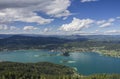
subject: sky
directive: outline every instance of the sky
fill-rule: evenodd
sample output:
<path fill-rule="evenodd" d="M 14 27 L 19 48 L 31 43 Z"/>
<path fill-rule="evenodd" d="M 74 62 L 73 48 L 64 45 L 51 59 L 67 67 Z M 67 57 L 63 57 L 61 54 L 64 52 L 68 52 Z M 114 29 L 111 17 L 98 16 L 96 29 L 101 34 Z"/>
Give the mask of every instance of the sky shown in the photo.
<path fill-rule="evenodd" d="M 119 35 L 120 33 L 120 0 L 0 0 L 0 34 L 33 34 L 52 35 L 77 35 L 102 35 L 100 34 L 107 35 Z"/>

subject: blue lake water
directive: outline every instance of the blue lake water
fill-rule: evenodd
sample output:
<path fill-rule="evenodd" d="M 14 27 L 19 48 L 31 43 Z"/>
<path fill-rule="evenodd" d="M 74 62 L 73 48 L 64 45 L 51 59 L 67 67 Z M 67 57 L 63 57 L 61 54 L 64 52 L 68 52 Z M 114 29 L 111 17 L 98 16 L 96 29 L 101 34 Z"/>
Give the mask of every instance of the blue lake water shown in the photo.
<path fill-rule="evenodd" d="M 77 53 L 79 52 L 70 53 L 70 56 L 68 57 L 63 56 L 58 52 L 52 52 L 45 50 L 17 50 L 19 51 L 14 51 L 0 52 L 0 61 L 4 61 L 21 62 L 25 63 L 32 62 L 32 63 L 39 62 L 50 62 L 58 64 L 60 64 L 68 66 L 73 67 L 80 73 L 86 75 L 97 73 L 120 73 L 120 58 L 116 58 L 104 56 L 102 56 L 96 53 Z"/>

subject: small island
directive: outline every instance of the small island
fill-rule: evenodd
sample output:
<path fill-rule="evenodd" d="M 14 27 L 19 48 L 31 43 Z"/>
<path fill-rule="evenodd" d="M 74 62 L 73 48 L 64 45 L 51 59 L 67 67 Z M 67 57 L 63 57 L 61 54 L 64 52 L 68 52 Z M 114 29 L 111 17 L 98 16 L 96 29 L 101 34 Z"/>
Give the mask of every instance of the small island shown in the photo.
<path fill-rule="evenodd" d="M 63 56 L 70 56 L 69 52 L 65 52 L 64 51 Z"/>
<path fill-rule="evenodd" d="M 61 51 L 63 56 L 70 56 L 70 51 L 69 53 L 68 49 L 64 49 Z"/>

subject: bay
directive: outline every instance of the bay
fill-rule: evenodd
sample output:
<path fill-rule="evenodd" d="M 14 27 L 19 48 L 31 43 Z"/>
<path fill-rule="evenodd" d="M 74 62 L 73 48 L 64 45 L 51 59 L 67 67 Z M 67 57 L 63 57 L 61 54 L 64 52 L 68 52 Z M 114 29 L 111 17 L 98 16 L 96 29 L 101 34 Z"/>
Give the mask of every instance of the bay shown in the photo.
<path fill-rule="evenodd" d="M 17 62 L 28 63 L 45 62 L 50 62 L 58 64 L 60 64 L 72 67 L 77 70 L 80 74 L 87 75 L 99 73 L 120 73 L 120 58 L 116 58 L 104 56 L 102 56 L 99 54 L 91 52 L 87 53 L 83 52 L 83 53 L 76 52 L 70 53 L 70 56 L 66 56 L 60 55 L 63 53 L 57 52 L 53 52 L 46 50 L 18 50 L 16 51 L 8 51 L 0 52 L 0 61 L 6 61 Z"/>

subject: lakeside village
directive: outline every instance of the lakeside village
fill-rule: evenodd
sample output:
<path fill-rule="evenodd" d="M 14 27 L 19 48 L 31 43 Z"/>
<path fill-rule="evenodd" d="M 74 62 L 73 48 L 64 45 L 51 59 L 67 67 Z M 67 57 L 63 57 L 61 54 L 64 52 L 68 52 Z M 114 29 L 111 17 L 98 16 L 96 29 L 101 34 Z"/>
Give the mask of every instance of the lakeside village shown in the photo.
<path fill-rule="evenodd" d="M 1 47 L 0 51 L 10 51 L 23 50 L 49 50 L 51 52 L 60 52 L 61 55 L 66 56 L 70 56 L 70 53 L 75 53 L 73 52 L 82 53 L 80 52 L 85 53 L 92 53 L 90 52 L 94 53 L 97 53 L 101 55 L 113 57 L 118 58 L 120 58 L 120 50 L 107 50 L 103 48 L 105 47 L 92 47 L 86 48 L 88 47 L 82 48 L 77 47 L 65 48 L 66 47 L 62 48 L 64 47 L 59 47 L 55 49 L 56 48 L 52 49 L 37 49 L 33 47 L 32 48 L 26 49 L 18 49 L 14 50 L 8 49 L 2 49 Z"/>
<path fill-rule="evenodd" d="M 91 47 L 91 49 L 83 48 L 74 48 L 74 47 L 70 49 L 64 49 L 66 48 L 62 49 L 61 48 L 59 49 L 53 49 L 49 51 L 54 52 L 61 52 L 63 56 L 70 56 L 70 53 L 75 53 L 73 52 L 82 53 L 80 52 L 85 53 L 92 53 L 90 52 L 95 53 L 97 53 L 101 55 L 113 57 L 118 58 L 120 58 L 120 51 L 112 50 L 106 50 L 102 49 L 99 47 Z"/>

